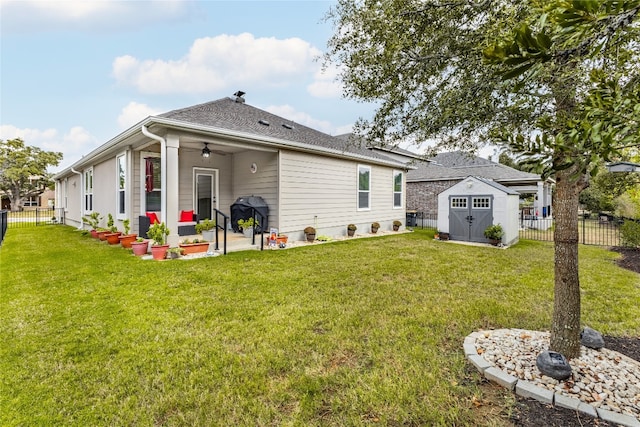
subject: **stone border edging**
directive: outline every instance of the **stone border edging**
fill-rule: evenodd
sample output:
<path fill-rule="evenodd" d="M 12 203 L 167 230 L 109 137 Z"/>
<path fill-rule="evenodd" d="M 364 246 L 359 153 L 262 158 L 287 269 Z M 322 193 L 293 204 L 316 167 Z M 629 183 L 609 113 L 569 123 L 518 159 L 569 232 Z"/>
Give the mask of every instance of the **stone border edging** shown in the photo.
<path fill-rule="evenodd" d="M 600 418 L 605 421 L 628 427 L 640 427 L 640 420 L 633 416 L 599 408 L 574 398 L 568 397 L 556 392 L 539 387 L 528 381 L 517 378 L 497 368 L 477 352 L 476 339 L 481 336 L 484 331 L 476 331 L 465 337 L 463 344 L 464 353 L 467 358 L 485 378 L 513 391 L 521 397 L 532 398 L 543 403 L 578 411 L 596 418 Z"/>

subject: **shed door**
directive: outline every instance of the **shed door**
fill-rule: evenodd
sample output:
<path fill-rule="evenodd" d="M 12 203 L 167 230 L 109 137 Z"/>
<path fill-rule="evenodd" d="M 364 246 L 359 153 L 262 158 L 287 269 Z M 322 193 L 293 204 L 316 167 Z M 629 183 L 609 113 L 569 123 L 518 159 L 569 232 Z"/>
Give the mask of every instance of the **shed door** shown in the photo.
<path fill-rule="evenodd" d="M 493 196 L 489 195 L 474 195 L 472 196 L 463 195 L 459 196 L 450 196 L 449 201 L 449 231 L 451 240 L 457 240 L 477 242 L 485 242 L 488 240 L 484 236 L 484 230 L 493 223 Z"/>

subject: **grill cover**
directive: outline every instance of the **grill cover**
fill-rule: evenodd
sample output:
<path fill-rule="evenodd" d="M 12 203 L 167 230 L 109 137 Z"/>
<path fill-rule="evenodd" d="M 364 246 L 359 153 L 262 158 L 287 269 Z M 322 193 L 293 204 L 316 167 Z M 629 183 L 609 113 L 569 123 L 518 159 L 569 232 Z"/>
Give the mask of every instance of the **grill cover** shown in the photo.
<path fill-rule="evenodd" d="M 234 232 L 239 232 L 237 221 L 241 219 L 246 220 L 252 217 L 252 207 L 264 217 L 262 219 L 256 215 L 259 225 L 254 228 L 256 233 L 262 233 L 264 230 L 269 231 L 268 222 L 268 217 L 269 209 L 267 204 L 261 196 L 244 196 L 239 198 L 230 206 L 231 216 L 231 222 Z"/>

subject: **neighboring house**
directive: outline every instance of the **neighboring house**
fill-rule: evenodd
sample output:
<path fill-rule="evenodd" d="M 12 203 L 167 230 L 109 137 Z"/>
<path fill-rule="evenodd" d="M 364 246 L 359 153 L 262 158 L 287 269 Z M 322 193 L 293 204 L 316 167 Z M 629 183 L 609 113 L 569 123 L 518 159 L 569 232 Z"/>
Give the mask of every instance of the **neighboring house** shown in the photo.
<path fill-rule="evenodd" d="M 238 92 L 235 97 L 222 99 L 149 117 L 115 137 L 55 176 L 58 205 L 66 210 L 65 220 L 68 225 L 82 226 L 82 217 L 95 210 L 105 217 L 109 212 L 118 220 L 130 219 L 134 233 L 138 231 L 138 217 L 154 211 L 170 228 L 169 243 L 176 244 L 179 238 L 176 232 L 181 210 L 194 210 L 200 219 L 217 217 L 217 211 L 230 216 L 230 207 L 240 196 L 261 196 L 268 205 L 268 224 L 295 239 L 302 240 L 304 227 L 315 226 L 319 235 L 341 236 L 346 234 L 346 225 L 353 222 L 362 230 L 368 230 L 372 221 L 380 222 L 383 228 L 392 229 L 392 221 L 405 218 L 405 181 L 407 168 L 404 163 L 365 148 L 353 147 L 341 140 L 246 104 L 242 93 Z"/>
<path fill-rule="evenodd" d="M 438 212 L 438 194 L 460 182 L 469 176 L 473 176 L 491 180 L 521 194 L 535 194 L 534 206 L 531 215 L 541 218 L 552 216 L 552 209 L 551 205 L 553 181 L 549 179 L 544 180 L 538 175 L 521 171 L 489 160 L 458 151 L 438 154 L 427 162 L 418 164 L 416 169 L 407 172 L 407 208 L 428 214 L 434 214 Z"/>

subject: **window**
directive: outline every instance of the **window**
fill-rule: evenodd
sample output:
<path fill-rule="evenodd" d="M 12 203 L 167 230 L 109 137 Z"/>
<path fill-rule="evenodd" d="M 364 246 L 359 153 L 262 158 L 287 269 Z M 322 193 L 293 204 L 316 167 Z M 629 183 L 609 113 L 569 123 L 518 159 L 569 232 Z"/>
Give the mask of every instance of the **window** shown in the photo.
<path fill-rule="evenodd" d="M 153 212 L 161 211 L 161 196 L 162 192 L 161 183 L 161 166 L 159 157 L 147 157 L 145 160 L 145 211 L 155 211 Z"/>
<path fill-rule="evenodd" d="M 473 197 L 472 200 L 472 208 L 475 209 L 490 209 L 491 207 L 491 201 L 490 197 Z"/>
<path fill-rule="evenodd" d="M 90 213 L 93 209 L 93 168 L 84 171 L 84 193 L 85 197 L 84 206 L 84 211 Z"/>
<path fill-rule="evenodd" d="M 116 210 L 118 218 L 125 218 L 126 214 L 126 206 L 125 202 L 126 198 L 126 155 L 122 154 L 116 158 L 117 191 L 117 210 Z"/>
<path fill-rule="evenodd" d="M 357 208 L 360 210 L 365 210 L 370 209 L 370 192 L 371 170 L 370 166 L 364 166 L 358 165 L 358 204 Z"/>
<path fill-rule="evenodd" d="M 402 208 L 403 199 L 402 194 L 403 196 L 403 172 L 399 171 L 394 171 L 393 180 L 393 208 Z"/>
<path fill-rule="evenodd" d="M 25 198 L 25 200 L 23 202 L 23 206 L 26 207 L 38 207 L 38 196 L 32 196 Z"/>
<path fill-rule="evenodd" d="M 459 208 L 466 209 L 467 207 L 467 198 L 465 197 L 455 197 L 451 198 L 451 208 Z"/>

